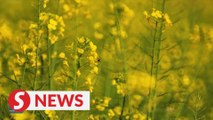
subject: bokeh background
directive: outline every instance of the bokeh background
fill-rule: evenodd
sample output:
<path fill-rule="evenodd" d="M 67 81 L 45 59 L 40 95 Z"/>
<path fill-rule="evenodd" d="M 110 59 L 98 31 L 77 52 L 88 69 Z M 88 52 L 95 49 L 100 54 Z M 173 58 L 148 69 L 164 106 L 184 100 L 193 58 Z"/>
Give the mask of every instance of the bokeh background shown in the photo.
<path fill-rule="evenodd" d="M 68 119 L 75 120 L 179 120 L 213 120 L 213 80 L 213 56 L 212 52 L 213 48 L 213 13 L 211 7 L 212 0 L 188 0 L 184 1 L 170 0 L 78 0 L 8 0 L 6 1 L 0 0 L 0 97 L 0 120 L 49 120 L 64 120 Z M 91 93 L 91 111 L 27 111 L 17 114 L 13 114 L 9 113 L 7 100 L 9 93 L 16 89 L 31 90 L 89 90 Z"/>

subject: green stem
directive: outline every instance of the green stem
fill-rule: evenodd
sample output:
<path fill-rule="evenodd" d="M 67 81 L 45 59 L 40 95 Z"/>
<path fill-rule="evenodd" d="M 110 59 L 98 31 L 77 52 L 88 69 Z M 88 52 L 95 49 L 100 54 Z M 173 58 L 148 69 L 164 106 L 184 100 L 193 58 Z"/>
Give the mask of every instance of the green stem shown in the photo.
<path fill-rule="evenodd" d="M 117 36 L 119 40 L 119 44 L 121 45 L 119 49 L 119 46 L 116 47 L 118 48 L 116 53 L 118 53 L 118 55 L 120 58 L 124 66 L 124 68 L 122 68 L 122 71 L 124 75 L 124 81 L 126 84 L 127 80 L 127 75 L 128 67 L 126 63 L 126 57 L 125 53 L 124 48 L 126 48 L 126 43 L 125 39 L 122 38 L 120 34 L 121 32 L 120 18 L 119 11 L 117 10 L 115 10 L 115 15 L 116 27 L 118 31 L 119 35 Z M 126 102 L 126 97 L 127 99 L 128 95 L 124 95 L 126 96 L 122 97 L 121 105 L 122 111 L 121 109 L 121 114 L 119 118 L 121 120 L 122 120 L 123 113 Z M 118 1 L 114 0 L 113 0 L 114 4 L 118 4 L 116 2 Z M 128 108 L 131 109 L 131 108 L 132 107 Z"/>
<path fill-rule="evenodd" d="M 24 63 L 24 68 L 22 76 L 22 80 L 20 82 L 21 87 L 22 86 L 22 82 L 23 83 L 25 79 L 26 67 L 26 63 Z"/>
<path fill-rule="evenodd" d="M 78 86 L 77 72 L 78 68 L 79 58 L 76 59 L 77 53 L 77 49 L 78 41 L 76 38 L 74 41 L 74 61 L 75 65 L 74 70 L 74 77 L 73 75 L 74 79 L 73 77 L 74 83 L 74 90 L 77 90 Z M 71 120 L 75 120 L 75 111 L 71 111 Z M 75 36 L 78 37 L 78 27 L 76 27 L 75 32 Z M 78 25 L 78 19 L 76 15 L 75 20 L 75 24 Z M 78 8 L 78 6 L 79 5 L 75 4 L 75 8 Z"/>
<path fill-rule="evenodd" d="M 36 42 L 35 40 L 36 44 L 35 42 L 36 46 L 36 59 L 35 57 L 36 61 L 35 59 L 36 63 L 36 65 L 35 68 L 36 66 L 34 76 L 33 89 L 35 90 L 36 89 L 37 79 L 38 63 L 38 48 L 39 40 L 39 36 L 36 36 Z M 38 0 L 38 16 L 37 14 L 38 18 L 38 28 L 39 30 L 39 25 L 40 27 L 39 22 L 40 8 L 40 0 Z"/>
<path fill-rule="evenodd" d="M 155 25 L 154 35 L 153 40 L 152 53 L 151 67 L 151 78 L 153 76 L 153 72 L 155 60 L 155 52 L 156 40 L 157 30 L 158 22 L 156 22 Z"/>
<path fill-rule="evenodd" d="M 122 108 L 119 118 L 119 120 L 122 120 L 123 112 L 124 114 L 124 109 L 126 101 L 126 96 L 124 96 L 123 99 L 122 103 L 122 107 L 120 108 Z"/>
<path fill-rule="evenodd" d="M 75 55 L 76 56 L 77 56 L 77 40 L 75 40 L 74 47 L 74 54 L 75 52 L 74 57 L 75 62 L 74 60 L 75 65 L 74 70 L 74 78 L 73 76 L 74 84 L 74 90 L 77 90 L 78 83 L 76 82 L 78 82 L 77 77 L 77 73 L 78 65 L 79 59 L 78 61 L 79 58 L 76 59 Z M 71 120 L 75 120 L 75 111 L 71 111 L 71 115 L 73 116 L 71 116 Z"/>
<path fill-rule="evenodd" d="M 40 40 L 39 36 L 36 36 L 36 44 L 35 42 L 36 46 L 36 59 L 35 57 L 36 61 L 35 59 L 36 63 L 36 66 L 34 75 L 33 88 L 35 90 L 36 90 L 37 78 L 38 64 L 38 50 L 39 38 Z M 39 20 L 40 14 L 40 0 L 38 0 L 38 15 L 36 16 L 38 16 L 37 20 L 38 18 L 37 22 L 38 20 L 38 30 L 40 28 L 40 24 Z M 35 114 L 35 111 L 33 111 L 33 114 Z"/>
<path fill-rule="evenodd" d="M 161 19 L 160 24 L 160 28 L 157 30 L 155 27 L 156 34 L 154 36 L 153 50 L 152 57 L 154 58 L 152 58 L 151 75 L 151 79 L 154 74 L 155 81 L 153 87 L 154 87 L 151 91 L 150 96 L 149 103 L 151 108 L 150 108 L 151 110 L 149 115 L 152 115 L 150 116 L 152 120 L 156 119 L 155 118 L 156 103 L 150 101 L 157 99 L 156 98 L 156 88 L 158 83 L 159 67 L 161 51 L 162 38 L 164 25 L 163 21 Z M 165 5 L 165 0 L 163 0 L 162 3 L 162 13 L 164 13 Z M 159 34 L 157 38 L 156 40 L 156 36 L 157 32 Z M 157 23 L 156 26 L 157 28 Z M 155 52 L 156 49 L 156 54 Z M 153 104 L 155 105 L 150 105 Z"/>
<path fill-rule="evenodd" d="M 49 85 L 48 83 L 48 88 L 50 91 L 52 87 L 51 74 L 51 51 L 50 44 L 49 35 L 49 31 L 47 27 L 47 50 L 48 64 L 48 81 Z"/>
<path fill-rule="evenodd" d="M 180 106 L 178 109 L 177 116 L 176 114 L 175 120 L 178 119 L 181 113 L 181 112 L 183 109 L 185 105 L 187 100 L 188 100 L 190 94 L 187 93 L 185 96 L 184 101 Z"/>
<path fill-rule="evenodd" d="M 153 38 L 152 54 L 151 59 L 152 57 L 151 62 L 151 74 L 150 72 L 151 76 L 150 78 L 151 78 L 150 82 L 149 91 L 149 101 L 148 99 L 149 103 L 148 101 L 149 106 L 148 115 L 149 117 L 146 118 L 149 119 L 147 118 L 151 117 L 152 113 L 151 109 L 152 105 L 152 101 L 151 103 L 152 99 L 152 93 L 153 95 L 152 85 L 153 83 L 152 82 L 153 80 L 152 79 L 154 70 L 155 62 L 155 50 L 156 42 L 157 30 L 158 22 L 155 23 L 155 28 Z"/>

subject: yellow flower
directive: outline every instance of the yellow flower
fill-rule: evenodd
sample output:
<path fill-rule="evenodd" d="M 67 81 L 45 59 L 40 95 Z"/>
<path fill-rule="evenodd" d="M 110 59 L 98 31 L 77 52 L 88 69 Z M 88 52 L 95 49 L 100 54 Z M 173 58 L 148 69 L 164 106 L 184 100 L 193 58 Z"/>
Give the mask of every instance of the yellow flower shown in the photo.
<path fill-rule="evenodd" d="M 40 12 L 39 19 L 39 20 L 44 21 L 46 21 L 48 19 L 48 15 L 44 12 L 42 12 L 41 14 Z"/>
<path fill-rule="evenodd" d="M 108 24 L 112 26 L 115 25 L 115 20 L 114 19 L 110 19 L 109 21 L 108 19 Z"/>
<path fill-rule="evenodd" d="M 111 34 L 115 36 L 119 33 L 118 32 L 116 27 L 113 27 L 111 30 Z"/>
<path fill-rule="evenodd" d="M 121 113 L 121 107 L 120 106 L 116 106 L 113 110 L 114 111 L 116 115 L 120 115 Z"/>
<path fill-rule="evenodd" d="M 91 85 L 92 83 L 91 78 L 88 77 L 86 80 L 86 84 Z"/>
<path fill-rule="evenodd" d="M 112 85 L 116 85 L 117 83 L 115 79 L 112 80 Z"/>
<path fill-rule="evenodd" d="M 160 65 L 162 69 L 169 69 L 171 66 L 171 59 L 170 61 L 171 57 L 170 59 L 168 55 L 166 55 L 162 57 Z"/>
<path fill-rule="evenodd" d="M 85 85 L 86 83 L 89 87 L 89 91 L 92 92 L 93 92 L 94 87 L 92 85 L 92 81 L 90 77 L 87 77 L 86 80 Z"/>
<path fill-rule="evenodd" d="M 17 114 L 12 114 L 13 118 L 16 120 L 34 120 L 35 119 L 35 115 L 25 111 L 25 112 Z"/>
<path fill-rule="evenodd" d="M 57 53 L 58 52 L 54 51 L 51 56 L 51 58 L 56 58 L 57 57 Z"/>
<path fill-rule="evenodd" d="M 150 22 L 150 18 L 152 23 L 153 22 L 156 23 L 154 22 L 159 22 L 159 20 L 163 20 L 164 25 L 167 27 L 168 27 L 172 26 L 172 22 L 168 14 L 167 13 L 163 13 L 162 11 L 157 10 L 154 8 L 153 7 L 151 14 L 150 14 L 146 11 L 144 11 L 144 14 L 147 20 Z"/>
<path fill-rule="evenodd" d="M 20 58 L 19 54 L 16 54 L 17 59 L 17 63 L 20 65 L 23 65 L 25 62 L 26 61 L 25 58 Z"/>
<path fill-rule="evenodd" d="M 64 4 L 63 6 L 64 12 L 66 12 L 70 11 L 70 8 L 68 4 Z"/>
<path fill-rule="evenodd" d="M 100 28 L 101 27 L 101 23 L 100 22 L 96 22 L 94 25 L 94 27 L 96 30 Z"/>
<path fill-rule="evenodd" d="M 76 74 L 78 78 L 81 74 L 80 70 L 79 71 L 78 69 Z"/>
<path fill-rule="evenodd" d="M 104 37 L 102 33 L 96 32 L 95 31 L 94 36 L 97 40 L 100 40 L 104 38 L 102 37 Z"/>
<path fill-rule="evenodd" d="M 64 60 L 63 63 L 63 65 L 65 65 L 69 67 L 68 61 L 66 60 Z"/>
<path fill-rule="evenodd" d="M 111 109 L 109 109 L 108 112 L 108 116 L 111 118 L 115 116 L 115 114 L 113 110 Z"/>
<path fill-rule="evenodd" d="M 95 120 L 94 116 L 92 115 L 91 114 L 88 118 L 88 120 Z"/>
<path fill-rule="evenodd" d="M 58 120 L 58 116 L 57 116 L 55 111 L 51 110 L 45 110 L 45 114 L 47 114 L 50 119 L 51 120 Z"/>
<path fill-rule="evenodd" d="M 94 68 L 93 66 L 92 73 L 98 74 L 98 67 L 96 65 Z"/>
<path fill-rule="evenodd" d="M 129 104 L 135 107 L 138 107 L 140 104 L 142 100 L 142 96 L 140 95 L 133 95 L 132 98 L 131 98 L 129 103 L 131 103 Z"/>
<path fill-rule="evenodd" d="M 163 13 L 160 11 L 153 8 L 153 10 L 151 14 L 151 16 L 157 19 L 162 18 Z"/>
<path fill-rule="evenodd" d="M 111 100 L 111 98 L 107 97 L 105 97 L 103 102 L 103 106 L 108 107 L 108 105 Z"/>
<path fill-rule="evenodd" d="M 125 95 L 125 85 L 124 84 L 121 84 L 116 86 L 117 88 L 117 94 L 119 94 L 123 96 Z"/>
<path fill-rule="evenodd" d="M 81 44 L 82 44 L 86 41 L 85 40 L 82 36 L 81 38 L 78 38 L 78 42 Z"/>
<path fill-rule="evenodd" d="M 39 26 L 37 24 L 33 23 L 31 25 L 30 23 L 29 29 L 35 29 Z"/>
<path fill-rule="evenodd" d="M 53 44 L 58 40 L 58 36 L 51 34 L 50 36 L 49 34 L 49 39 L 51 44 Z"/>
<path fill-rule="evenodd" d="M 128 76 L 127 86 L 127 90 L 129 93 L 133 93 L 138 92 L 142 94 L 147 95 L 149 92 L 149 88 L 153 88 L 156 81 L 156 80 L 147 73 L 135 71 L 136 72 L 131 72 Z M 139 82 L 142 83 L 144 84 L 138 84 Z M 140 90 L 143 88 L 143 91 Z"/>
<path fill-rule="evenodd" d="M 58 22 L 53 19 L 51 19 L 49 20 L 48 29 L 51 30 L 56 30 L 56 27 L 58 23 L 56 23 Z"/>
<path fill-rule="evenodd" d="M 92 86 L 90 86 L 89 89 L 89 90 L 92 94 L 94 87 Z"/>
<path fill-rule="evenodd" d="M 148 13 L 146 12 L 148 11 L 144 11 L 144 16 L 145 14 L 146 19 L 150 17 Z"/>
<path fill-rule="evenodd" d="M 43 61 L 44 60 L 48 59 L 47 58 L 47 54 L 42 54 Z"/>
<path fill-rule="evenodd" d="M 140 95 L 135 95 L 134 94 L 133 99 L 138 102 L 139 100 L 139 103 L 142 99 L 142 96 Z"/>
<path fill-rule="evenodd" d="M 124 118 L 126 118 L 126 120 L 130 119 L 130 116 L 128 115 Z"/>
<path fill-rule="evenodd" d="M 164 17 L 164 19 L 166 23 L 168 26 L 172 26 L 172 21 L 171 21 L 169 16 L 167 15 L 169 14 L 165 14 Z"/>
<path fill-rule="evenodd" d="M 91 101 L 92 105 L 93 105 L 97 102 L 94 100 Z"/>
<path fill-rule="evenodd" d="M 139 115 L 138 114 L 134 114 L 133 117 L 133 119 L 138 119 L 139 117 Z"/>
<path fill-rule="evenodd" d="M 84 52 L 84 50 L 80 48 L 78 48 L 77 51 L 79 54 L 83 54 Z"/>
<path fill-rule="evenodd" d="M 4 24 L 0 26 L 0 36 L 1 34 L 0 38 L 1 36 L 5 38 L 11 39 L 13 34 L 11 29 L 8 25 L 4 23 Z"/>
<path fill-rule="evenodd" d="M 104 111 L 105 109 L 106 108 L 100 105 L 96 105 L 96 109 L 100 111 Z"/>
<path fill-rule="evenodd" d="M 47 6 L 47 2 L 48 4 L 49 0 L 44 0 L 43 8 L 46 8 Z"/>
<path fill-rule="evenodd" d="M 75 2 L 82 5 L 85 5 L 89 2 L 86 0 L 74 0 Z"/>
<path fill-rule="evenodd" d="M 95 46 L 92 42 L 89 43 L 91 51 L 95 52 L 97 48 L 96 44 Z"/>
<path fill-rule="evenodd" d="M 20 76 L 21 75 L 21 71 L 17 69 L 15 70 L 14 71 L 14 75 L 16 76 Z"/>
<path fill-rule="evenodd" d="M 186 75 L 184 75 L 183 78 L 183 83 L 181 83 L 185 86 L 188 86 L 190 84 L 190 80 L 188 76 Z"/>
<path fill-rule="evenodd" d="M 64 52 L 62 52 L 59 54 L 59 58 L 64 59 L 66 57 Z"/>
<path fill-rule="evenodd" d="M 123 38 L 127 38 L 127 33 L 123 30 L 120 31 L 120 36 Z"/>

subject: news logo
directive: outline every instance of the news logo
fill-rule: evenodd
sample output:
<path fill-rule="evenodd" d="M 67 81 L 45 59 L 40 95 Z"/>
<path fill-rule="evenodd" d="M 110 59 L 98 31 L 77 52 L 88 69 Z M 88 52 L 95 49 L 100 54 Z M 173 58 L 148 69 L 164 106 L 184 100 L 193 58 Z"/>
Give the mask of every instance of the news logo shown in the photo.
<path fill-rule="evenodd" d="M 18 90 L 14 90 L 9 96 L 8 100 L 9 108 L 10 112 L 22 112 L 26 110 L 90 110 L 90 92 L 88 91 L 30 91 Z"/>
<path fill-rule="evenodd" d="M 21 90 L 14 90 L 9 96 L 8 102 L 9 104 L 10 109 L 12 109 L 9 111 L 13 110 L 15 112 L 22 112 L 28 108 L 30 104 L 30 98 L 29 94 L 25 91 Z"/>

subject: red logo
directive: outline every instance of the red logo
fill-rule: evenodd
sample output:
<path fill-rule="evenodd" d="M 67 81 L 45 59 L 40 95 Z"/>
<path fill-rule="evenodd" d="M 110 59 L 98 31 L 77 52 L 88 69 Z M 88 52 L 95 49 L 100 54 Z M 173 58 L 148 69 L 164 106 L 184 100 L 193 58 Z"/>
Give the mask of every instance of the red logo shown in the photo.
<path fill-rule="evenodd" d="M 8 100 L 10 108 L 14 110 L 16 112 L 22 112 L 28 108 L 30 104 L 30 97 L 28 93 L 26 91 L 22 90 L 14 90 L 9 96 Z"/>
<path fill-rule="evenodd" d="M 90 92 L 88 91 L 30 91 L 18 90 L 14 90 L 9 96 L 8 101 L 10 109 L 8 109 L 12 112 L 22 112 L 26 110 L 89 110 L 90 108 Z"/>

